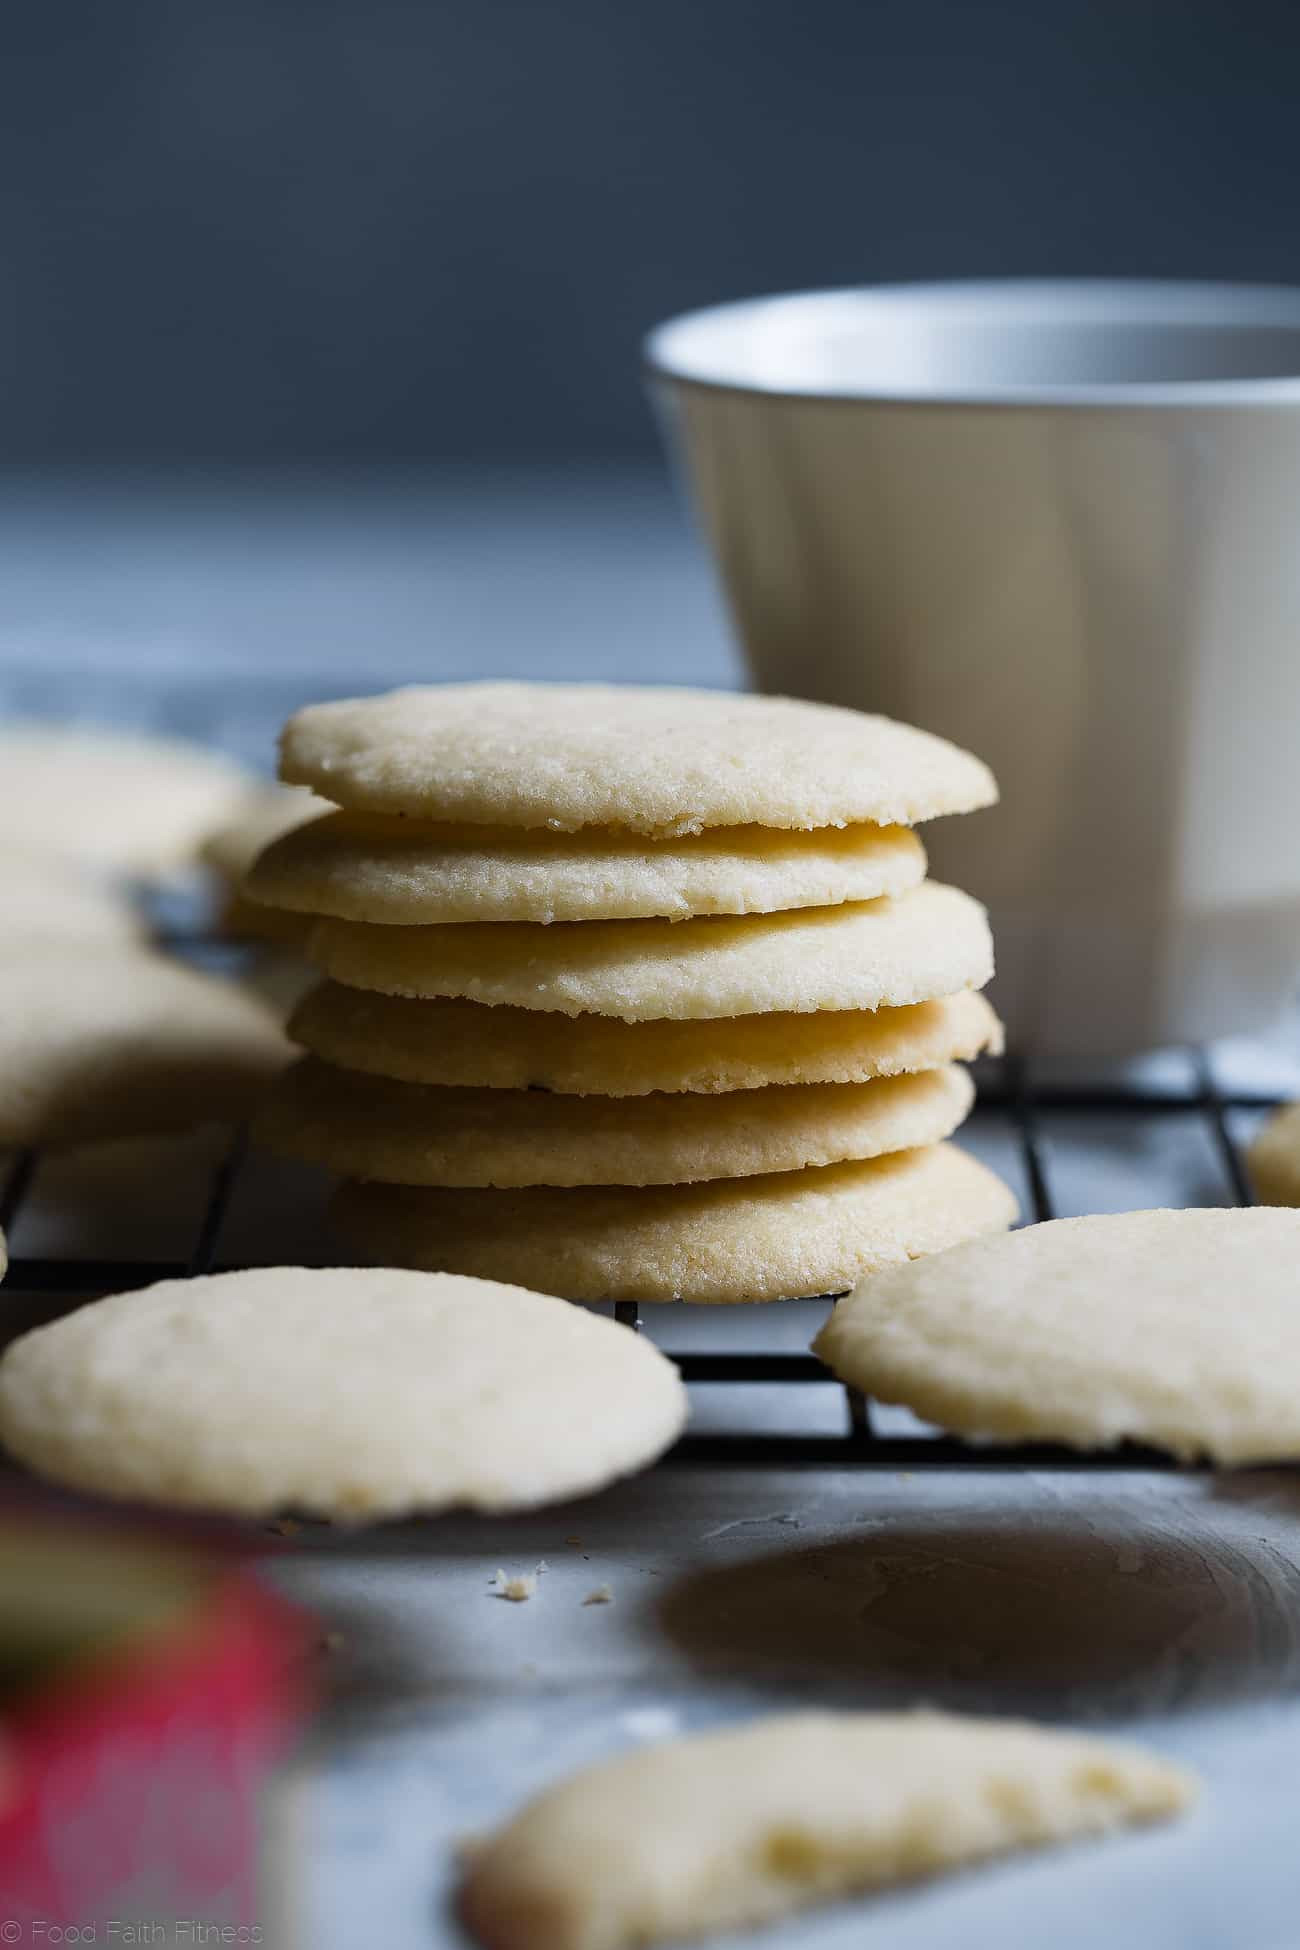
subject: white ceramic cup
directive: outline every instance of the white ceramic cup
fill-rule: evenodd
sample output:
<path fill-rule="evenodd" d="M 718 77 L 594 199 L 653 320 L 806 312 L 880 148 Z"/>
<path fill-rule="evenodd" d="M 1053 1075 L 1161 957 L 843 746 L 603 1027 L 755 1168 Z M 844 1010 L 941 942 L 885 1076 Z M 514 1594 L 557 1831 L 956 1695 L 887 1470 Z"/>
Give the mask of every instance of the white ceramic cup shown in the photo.
<path fill-rule="evenodd" d="M 991 762 L 1003 790 L 997 810 L 925 828 L 933 869 L 989 901 L 998 942 L 997 998 L 1020 1048 L 1073 1056 L 1121 1053 L 1265 1028 L 1292 999 L 1300 956 L 1300 290 L 1154 283 L 1010 283 L 868 288 L 749 301 L 691 314 L 660 327 L 648 340 L 649 371 L 673 428 L 758 687 L 880 711 L 943 733 Z"/>

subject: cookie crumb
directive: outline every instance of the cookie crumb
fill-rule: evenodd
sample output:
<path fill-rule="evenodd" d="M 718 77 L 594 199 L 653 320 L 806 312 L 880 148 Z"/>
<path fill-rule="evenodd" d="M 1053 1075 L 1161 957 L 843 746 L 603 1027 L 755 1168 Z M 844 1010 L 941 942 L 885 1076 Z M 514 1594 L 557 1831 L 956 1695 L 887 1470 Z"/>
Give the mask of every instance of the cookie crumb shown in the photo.
<path fill-rule="evenodd" d="M 320 1642 L 321 1649 L 328 1653 L 336 1653 L 343 1649 L 346 1643 L 345 1635 L 341 1631 L 335 1630 L 328 1630 L 322 1636 Z"/>
<path fill-rule="evenodd" d="M 607 1584 L 602 1584 L 587 1594 L 582 1601 L 582 1606 L 601 1605 L 612 1603 L 614 1595 L 611 1587 Z"/>
<path fill-rule="evenodd" d="M 565 1537 L 564 1542 L 567 1546 L 581 1548 L 582 1540 L 578 1535 L 570 1535 Z"/>
<path fill-rule="evenodd" d="M 301 1522 L 290 1517 L 283 1517 L 271 1521 L 267 1527 L 273 1533 L 287 1537 L 297 1534 L 302 1528 Z"/>
<path fill-rule="evenodd" d="M 532 1574 L 509 1574 L 502 1568 L 498 1568 L 491 1582 L 495 1595 L 512 1602 L 523 1602 L 532 1598 L 537 1591 L 539 1578 L 549 1568 L 545 1562 L 540 1560 Z"/>

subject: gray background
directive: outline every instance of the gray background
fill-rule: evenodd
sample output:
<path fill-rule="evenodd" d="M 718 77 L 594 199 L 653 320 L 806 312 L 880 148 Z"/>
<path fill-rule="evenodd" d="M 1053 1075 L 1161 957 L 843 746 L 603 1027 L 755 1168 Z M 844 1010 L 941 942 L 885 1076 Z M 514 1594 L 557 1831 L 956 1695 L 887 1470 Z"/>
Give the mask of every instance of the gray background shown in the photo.
<path fill-rule="evenodd" d="M 635 347 L 657 317 L 715 298 L 808 283 L 1015 272 L 1129 273 L 1299 279 L 1300 8 L 1210 0 L 658 0 L 28 0 L 0 19 L 0 458 L 11 461 L 540 460 L 649 453 L 654 437 L 635 382 Z"/>

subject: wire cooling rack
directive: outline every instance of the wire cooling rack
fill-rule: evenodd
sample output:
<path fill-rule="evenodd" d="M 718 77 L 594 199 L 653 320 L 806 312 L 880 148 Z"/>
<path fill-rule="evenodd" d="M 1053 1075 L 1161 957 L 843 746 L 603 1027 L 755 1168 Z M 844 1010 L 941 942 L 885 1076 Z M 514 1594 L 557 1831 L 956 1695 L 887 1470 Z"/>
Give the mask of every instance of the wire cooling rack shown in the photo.
<path fill-rule="evenodd" d="M 973 1467 L 1170 1468 L 1171 1458 L 1131 1445 L 1087 1456 L 1048 1444 L 984 1445 L 925 1431 L 898 1433 L 880 1428 L 874 1404 L 856 1391 L 842 1387 L 812 1354 L 743 1349 L 673 1353 L 688 1384 L 818 1384 L 841 1391 L 846 1405 L 842 1432 L 735 1430 L 684 1436 L 666 1461 L 734 1466 L 919 1467 L 940 1465 Z M 1025 1065 L 1011 1058 L 987 1066 L 976 1107 L 1001 1113 L 1014 1135 L 1030 1200 L 1026 1217 L 1042 1221 L 1056 1216 L 1040 1120 L 1051 1112 L 1092 1113 L 1125 1120 L 1177 1116 L 1201 1121 L 1235 1203 L 1251 1204 L 1247 1172 L 1229 1120 L 1233 1111 L 1264 1111 L 1279 1101 L 1275 1095 L 1221 1091 L 1206 1053 L 1192 1051 L 1189 1087 L 1177 1093 L 1124 1085 L 1090 1088 L 1036 1087 Z M 224 1220 L 248 1155 L 243 1133 L 236 1136 L 213 1170 L 191 1250 L 184 1260 L 15 1257 L 0 1296 L 5 1338 L 97 1295 L 214 1270 Z M 0 1192 L 0 1228 L 10 1233 L 32 1186 L 40 1155 L 30 1149 L 14 1156 Z M 633 1332 L 642 1326 L 639 1306 L 623 1303 L 614 1307 L 615 1317 Z M 725 1335 L 727 1309 L 717 1323 Z"/>

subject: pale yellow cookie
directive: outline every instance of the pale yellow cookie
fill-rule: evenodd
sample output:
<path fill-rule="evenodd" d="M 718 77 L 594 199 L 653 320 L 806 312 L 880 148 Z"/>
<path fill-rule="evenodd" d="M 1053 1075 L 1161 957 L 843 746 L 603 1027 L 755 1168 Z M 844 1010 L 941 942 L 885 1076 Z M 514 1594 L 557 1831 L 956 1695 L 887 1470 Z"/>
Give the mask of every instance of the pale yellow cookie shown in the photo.
<path fill-rule="evenodd" d="M 268 1008 L 248 991 L 143 950 L 77 946 L 65 942 L 0 949 L 0 1144 L 68 1143 L 175 1130 L 243 1116 L 292 1053 Z"/>
<path fill-rule="evenodd" d="M 761 1013 L 902 1006 L 985 985 L 992 975 L 992 944 L 983 907 L 960 891 L 930 881 L 897 899 L 769 915 L 557 924 L 544 930 L 521 923 L 398 928 L 330 920 L 318 921 L 309 938 L 308 955 L 326 974 L 348 986 L 407 996 L 443 996 L 573 1015 L 587 1012 L 637 1021 L 665 1018 L 710 1020 Z"/>
<path fill-rule="evenodd" d="M 247 898 L 244 887 L 245 877 L 256 859 L 271 844 L 298 827 L 329 812 L 326 803 L 304 789 L 264 783 L 248 791 L 233 810 L 232 815 L 205 837 L 199 849 L 199 860 L 216 876 L 222 894 L 219 923 L 225 933 L 238 937 L 253 937 L 297 946 L 304 938 L 307 924 L 299 915 Z"/>
<path fill-rule="evenodd" d="M 843 1290 L 868 1272 L 1012 1223 L 1017 1205 L 1007 1186 L 972 1158 L 946 1144 L 869 1161 L 691 1186 L 451 1191 L 357 1183 L 342 1186 L 331 1210 L 342 1237 L 376 1260 L 518 1280 L 578 1300 L 687 1301 L 724 1304 L 810 1296 Z"/>
<path fill-rule="evenodd" d="M 304 917 L 248 900 L 240 892 L 230 890 L 221 901 L 215 923 L 217 930 L 234 941 L 254 942 L 281 949 L 287 966 L 292 967 L 289 957 L 303 948 L 309 926 Z M 292 998 L 302 993 L 302 983 L 297 979 L 291 991 Z M 301 977 L 300 964 L 294 974 Z"/>
<path fill-rule="evenodd" d="M 1159 1446 L 1187 1459 L 1201 1455 L 1232 1464 L 1300 1460 L 1300 1396 L 1294 1382 L 1300 1363 L 1300 1212 L 1258 1208 L 1148 1211 L 1065 1219 L 1029 1227 L 1004 1239 L 967 1244 L 924 1264 L 887 1271 L 843 1300 L 814 1347 L 839 1377 L 884 1400 L 902 1402 L 927 1419 L 962 1433 L 1017 1440 L 1050 1439 L 1084 1449 L 1111 1447 L 1127 1439 Z"/>
<path fill-rule="evenodd" d="M 230 808 L 228 817 L 204 836 L 197 857 L 233 888 L 240 888 L 252 865 L 266 849 L 301 827 L 319 820 L 333 811 L 327 803 L 309 791 L 263 782 L 246 790 L 242 797 Z"/>
<path fill-rule="evenodd" d="M 308 706 L 289 720 L 281 739 L 281 776 L 348 807 L 434 820 L 573 830 L 612 824 L 655 835 L 682 834 L 717 826 L 823 827 L 858 823 L 910 825 L 939 814 L 967 812 L 996 800 L 996 784 L 984 763 L 940 738 L 887 719 L 824 704 L 719 692 L 623 686 L 501 682 L 412 687 L 377 696 Z"/>
<path fill-rule="evenodd" d="M 1249 1172 L 1256 1197 L 1263 1203 L 1278 1206 L 1300 1206 L 1300 1104 L 1290 1104 L 1275 1112 L 1261 1128 L 1249 1148 L 1248 1157 Z"/>
<path fill-rule="evenodd" d="M 204 835 L 233 812 L 248 787 L 249 775 L 233 761 L 206 747 L 175 739 L 76 726 L 14 723 L 0 728 L 0 847 L 57 855 L 104 869 L 148 875 L 190 863 Z"/>
<path fill-rule="evenodd" d="M 546 1788 L 470 1853 L 459 1906 L 466 1925 L 486 1950 L 616 1950 L 748 1928 L 819 1902 L 967 1865 L 1019 1848 L 1057 1843 L 1178 1814 L 1196 1798 L 1194 1777 L 1137 1747 L 1020 1721 L 918 1711 L 871 1713 L 809 1712 L 771 1717 L 629 1751 Z M 862 1942 L 876 1935 L 864 1912 Z"/>
<path fill-rule="evenodd" d="M 701 1022 L 667 1020 L 628 1024 L 611 1017 L 569 1016 L 459 1001 L 394 998 L 325 981 L 302 1000 L 289 1022 L 290 1037 L 338 1066 L 415 1082 L 518 1090 L 533 1087 L 577 1095 L 637 1096 L 653 1091 L 714 1092 L 751 1089 L 766 1084 L 860 1082 L 1002 1051 L 1001 1025 L 983 996 L 970 991 L 904 1008 L 780 1013 Z"/>
<path fill-rule="evenodd" d="M 686 1416 L 685 1392 L 672 1362 L 627 1329 L 536 1293 L 499 1285 L 406 1272 L 270 1267 L 156 1285 L 101 1300 L 18 1339 L 0 1361 L 0 1439 L 17 1458 L 57 1482 L 109 1496 L 258 1516 L 291 1507 L 348 1522 L 458 1507 L 487 1511 L 528 1508 L 590 1491 L 653 1460 L 678 1435 Z"/>
<path fill-rule="evenodd" d="M 864 1083 L 775 1086 L 715 1095 L 658 1094 L 635 1097 L 575 1097 L 536 1091 L 482 1090 L 413 1084 L 342 1070 L 309 1056 L 291 1069 L 273 1090 L 258 1119 L 257 1136 L 270 1147 L 343 1175 L 398 1184 L 473 1187 L 651 1185 L 748 1176 L 861 1159 L 936 1142 L 952 1133 L 968 1113 L 975 1093 L 968 1074 L 957 1065 Z"/>
<path fill-rule="evenodd" d="M 77 952 L 76 944 L 129 946 L 142 941 L 146 932 L 143 919 L 123 888 L 102 877 L 47 855 L 0 851 L 0 951 L 28 943 L 68 943 L 70 952 Z"/>
<path fill-rule="evenodd" d="M 262 854 L 248 879 L 248 895 L 272 908 L 385 924 L 582 921 L 592 919 L 737 914 L 818 906 L 902 893 L 924 879 L 926 860 L 920 841 L 907 827 L 862 825 L 791 832 L 756 827 L 718 828 L 664 842 L 609 827 L 587 827 L 576 835 L 539 828 L 440 825 L 379 815 L 337 813 L 293 831 Z"/>

